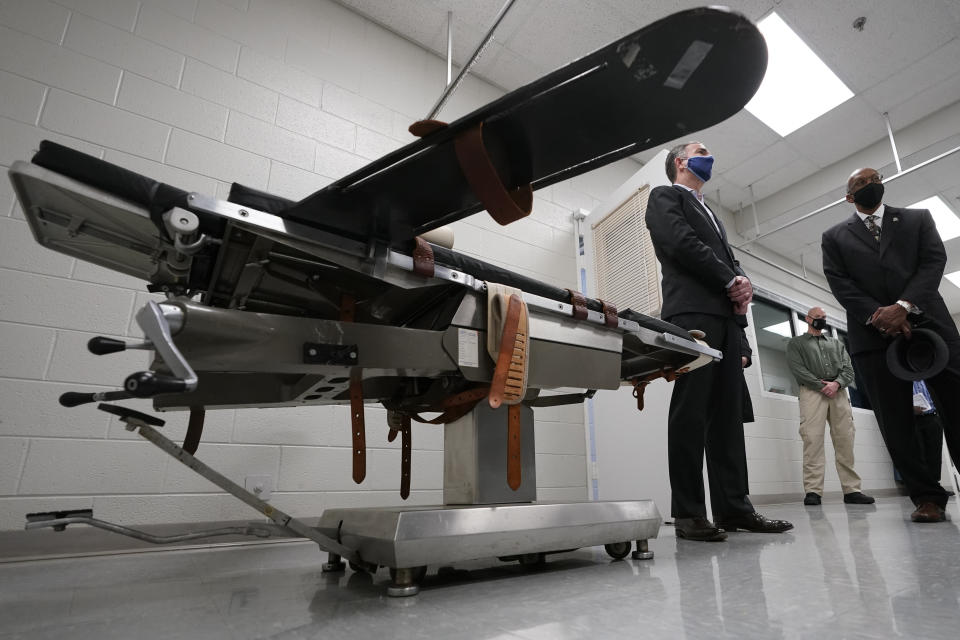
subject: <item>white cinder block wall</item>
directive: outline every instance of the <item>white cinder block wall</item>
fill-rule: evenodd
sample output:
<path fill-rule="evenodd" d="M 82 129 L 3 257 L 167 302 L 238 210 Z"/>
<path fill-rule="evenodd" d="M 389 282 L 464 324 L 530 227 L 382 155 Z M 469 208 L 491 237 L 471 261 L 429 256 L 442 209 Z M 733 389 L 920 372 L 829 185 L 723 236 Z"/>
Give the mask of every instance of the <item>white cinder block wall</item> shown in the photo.
<path fill-rule="evenodd" d="M 0 166 L 30 158 L 41 139 L 51 139 L 179 187 L 225 197 L 232 180 L 296 200 L 412 139 L 405 127 L 425 114 L 445 82 L 445 61 L 327 0 L 0 0 Z M 93 507 L 98 517 L 130 524 L 251 518 L 256 514 L 89 406 L 66 411 L 56 403 L 63 391 L 118 388 L 127 373 L 145 367 L 142 352 L 94 357 L 84 347 L 91 336 L 137 337 L 133 314 L 150 298 L 141 282 L 41 248 L 33 240 L 5 176 L 0 187 L 0 530 L 20 529 L 28 511 Z M 209 412 L 199 456 L 242 485 L 248 475 L 271 475 L 277 507 L 308 517 L 330 506 L 399 504 L 399 447 L 386 441 L 385 411 L 372 407 L 367 412 L 369 459 L 367 480 L 359 487 L 350 480 L 348 413 L 343 407 Z M 533 215 L 511 227 L 509 235 L 484 215 L 456 225 L 457 249 L 562 287 L 577 286 L 570 212 L 592 207 L 636 169 L 634 162 L 627 161 L 538 192 Z M 538 493 L 541 499 L 585 499 L 586 481 L 582 410 L 579 406 L 537 410 Z M 442 430 L 426 425 L 415 430 L 411 504 L 442 501 Z M 501 95 L 500 90 L 470 77 L 439 116 L 449 121 Z M 184 414 L 168 414 L 167 435 L 182 439 L 186 423 Z"/>

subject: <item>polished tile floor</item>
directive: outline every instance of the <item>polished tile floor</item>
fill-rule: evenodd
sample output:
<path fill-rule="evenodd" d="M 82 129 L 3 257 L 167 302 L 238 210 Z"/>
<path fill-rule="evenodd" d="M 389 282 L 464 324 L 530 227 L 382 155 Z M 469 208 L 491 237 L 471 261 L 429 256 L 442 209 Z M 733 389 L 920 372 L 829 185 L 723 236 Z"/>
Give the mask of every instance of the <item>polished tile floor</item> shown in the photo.
<path fill-rule="evenodd" d="M 828 503 L 820 507 L 782 505 L 762 507 L 764 515 L 792 520 L 796 529 L 784 535 L 733 533 L 725 543 L 699 543 L 676 539 L 668 525 L 650 545 L 656 556 L 652 561 L 611 560 L 600 547 L 552 556 L 544 567 L 531 570 L 491 560 L 445 568 L 431 567 L 418 597 L 388 598 L 386 569 L 372 576 L 347 570 L 343 575 L 323 575 L 319 568 L 325 557 L 313 545 L 299 541 L 68 559 L 0 563 L 0 638 L 203 638 L 352 638 L 562 639 L 649 638 L 958 638 L 960 631 L 960 515 L 953 501 L 948 510 L 954 522 L 920 525 L 909 523 L 910 504 L 904 498 L 883 498 L 874 507 Z"/>

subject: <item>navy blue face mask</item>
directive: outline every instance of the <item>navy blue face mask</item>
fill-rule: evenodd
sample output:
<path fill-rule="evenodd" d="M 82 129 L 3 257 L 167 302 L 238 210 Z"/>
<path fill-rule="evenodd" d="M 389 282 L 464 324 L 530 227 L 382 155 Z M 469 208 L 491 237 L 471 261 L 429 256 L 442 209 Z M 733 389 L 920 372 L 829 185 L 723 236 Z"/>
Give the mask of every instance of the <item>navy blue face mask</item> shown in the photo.
<path fill-rule="evenodd" d="M 709 181 L 711 177 L 712 169 L 714 162 L 714 157 L 710 155 L 705 156 L 697 155 L 690 157 L 687 161 L 687 169 L 691 171 L 697 178 L 705 182 Z"/>

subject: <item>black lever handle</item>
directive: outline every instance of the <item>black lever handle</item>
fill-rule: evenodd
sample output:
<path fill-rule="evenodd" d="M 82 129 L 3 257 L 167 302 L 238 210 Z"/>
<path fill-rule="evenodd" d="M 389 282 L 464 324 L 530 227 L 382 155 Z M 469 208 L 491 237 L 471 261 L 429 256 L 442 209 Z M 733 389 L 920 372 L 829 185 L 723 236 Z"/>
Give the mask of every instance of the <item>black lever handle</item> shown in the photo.
<path fill-rule="evenodd" d="M 103 355 L 117 352 L 125 350 L 127 345 L 124 341 L 116 339 L 100 336 L 89 339 L 87 346 L 89 351 L 96 355 Z"/>
<path fill-rule="evenodd" d="M 144 398 L 162 394 L 182 392 L 186 391 L 186 382 L 180 378 L 146 371 L 130 374 L 125 380 L 124 387 L 127 392 L 135 397 Z"/>
<path fill-rule="evenodd" d="M 124 390 L 118 391 L 101 392 L 93 393 L 67 392 L 61 395 L 58 402 L 65 407 L 73 407 L 97 401 L 108 401 L 128 399 L 133 397 L 130 393 Z"/>

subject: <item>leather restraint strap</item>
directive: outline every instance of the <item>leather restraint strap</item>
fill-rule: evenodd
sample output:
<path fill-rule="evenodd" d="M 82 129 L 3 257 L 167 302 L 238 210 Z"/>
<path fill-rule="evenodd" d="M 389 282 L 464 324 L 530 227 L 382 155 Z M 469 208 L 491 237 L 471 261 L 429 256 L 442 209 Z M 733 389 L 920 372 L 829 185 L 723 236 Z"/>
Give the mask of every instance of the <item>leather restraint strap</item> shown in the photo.
<path fill-rule="evenodd" d="M 515 491 L 520 487 L 522 480 L 522 465 L 521 461 L 522 453 L 521 431 L 522 421 L 521 404 L 509 405 L 508 413 L 507 471 L 507 483 L 510 488 Z"/>
<path fill-rule="evenodd" d="M 573 307 L 573 318 L 580 320 L 585 320 L 588 316 L 588 311 L 585 297 L 578 291 L 571 289 L 566 289 L 570 295 L 570 300 Z"/>
<path fill-rule="evenodd" d="M 634 385 L 633 396 L 637 399 L 638 409 L 641 412 L 644 408 L 644 391 L 648 384 L 654 380 L 662 377 L 668 382 L 674 382 L 678 376 L 687 372 L 689 368 L 682 368 L 677 370 L 669 369 L 663 369 L 645 376 L 632 379 L 629 381 Z"/>
<path fill-rule="evenodd" d="M 190 410 L 187 430 L 182 447 L 184 450 L 192 455 L 196 453 L 199 444 L 201 439 L 205 417 L 205 410 L 203 406 L 191 406 Z"/>
<path fill-rule="evenodd" d="M 410 488 L 412 446 L 412 433 L 410 416 L 393 411 L 388 411 L 388 424 L 390 428 L 388 435 L 388 442 L 393 442 L 399 432 L 401 436 L 401 485 L 400 492 L 401 498 L 405 500 L 409 497 Z"/>
<path fill-rule="evenodd" d="M 490 406 L 495 409 L 505 402 L 508 406 L 507 461 L 507 484 L 513 490 L 517 490 L 522 482 L 521 402 L 525 393 L 528 341 L 528 322 L 525 304 L 520 296 L 511 294 L 505 317 L 496 366 L 494 372 L 488 401 Z"/>
<path fill-rule="evenodd" d="M 414 272 L 425 277 L 433 277 L 435 273 L 435 262 L 433 249 L 429 243 L 418 235 L 415 239 L 416 245 L 413 252 L 413 262 Z"/>
<path fill-rule="evenodd" d="M 364 410 L 362 383 L 362 369 L 358 367 L 352 370 L 350 374 L 349 392 L 351 416 L 352 443 L 353 451 L 352 476 L 355 483 L 360 484 L 364 480 L 366 472 L 366 456 Z M 355 299 L 348 294 L 343 294 L 341 298 L 341 309 L 340 318 L 341 322 L 353 322 L 355 318 Z"/>
<path fill-rule="evenodd" d="M 486 150 L 483 142 L 481 122 L 457 136 L 454 142 L 455 150 L 461 170 L 472 190 L 491 216 L 501 225 L 506 225 L 528 215 L 532 211 L 533 197 L 531 184 L 527 184 L 510 191 L 504 186 Z"/>
<path fill-rule="evenodd" d="M 442 414 L 432 419 L 425 419 L 417 414 L 410 414 L 411 419 L 421 424 L 446 424 L 456 420 L 470 412 L 480 400 L 488 396 L 491 387 L 484 386 L 462 392 L 446 398 L 441 403 Z"/>
<path fill-rule="evenodd" d="M 617 307 L 612 304 L 602 300 L 600 300 L 602 306 L 602 310 L 605 318 L 605 322 L 606 326 L 614 328 L 619 327 L 619 321 Z"/>
<path fill-rule="evenodd" d="M 493 375 L 488 403 L 494 410 L 503 404 L 514 405 L 522 401 L 525 392 L 528 343 L 528 324 L 525 304 L 520 296 L 513 294 L 509 299 L 496 365 Z"/>
<path fill-rule="evenodd" d="M 422 120 L 415 122 L 408 127 L 408 131 L 415 136 L 421 138 L 440 130 L 448 126 L 447 123 L 437 120 Z"/>
<path fill-rule="evenodd" d="M 455 150 L 461 170 L 472 190 L 491 216 L 501 225 L 506 225 L 528 215 L 532 211 L 533 198 L 531 185 L 527 184 L 510 191 L 504 186 L 486 150 L 482 136 L 482 121 L 457 136 L 454 141 Z M 422 138 L 448 127 L 447 123 L 436 120 L 422 120 L 411 124 L 408 130 L 411 134 Z"/>

